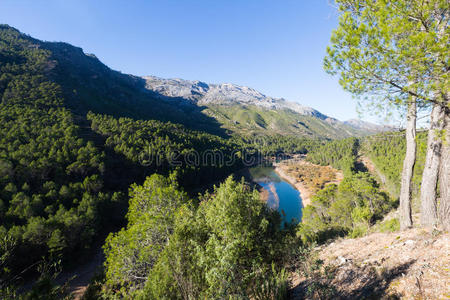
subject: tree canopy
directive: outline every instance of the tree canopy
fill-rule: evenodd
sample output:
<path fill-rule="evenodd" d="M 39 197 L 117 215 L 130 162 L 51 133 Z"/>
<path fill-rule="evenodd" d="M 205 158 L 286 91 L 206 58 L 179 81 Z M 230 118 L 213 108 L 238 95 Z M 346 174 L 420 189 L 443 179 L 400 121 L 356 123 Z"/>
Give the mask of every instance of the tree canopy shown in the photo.
<path fill-rule="evenodd" d="M 336 4 L 341 12 L 338 29 L 334 30 L 324 63 L 325 69 L 332 74 L 338 74 L 340 78 L 340 84 L 347 90 L 357 96 L 369 95 L 372 102 L 378 109 L 383 110 L 386 104 L 401 105 L 410 97 L 414 97 L 423 103 L 441 103 L 445 102 L 444 96 L 449 90 L 448 61 L 450 56 L 448 24 L 449 18 L 449 3 L 445 0 L 412 1 L 408 0 L 398 0 L 394 1 L 382 0 L 377 1 L 363 0 L 337 0 Z"/>

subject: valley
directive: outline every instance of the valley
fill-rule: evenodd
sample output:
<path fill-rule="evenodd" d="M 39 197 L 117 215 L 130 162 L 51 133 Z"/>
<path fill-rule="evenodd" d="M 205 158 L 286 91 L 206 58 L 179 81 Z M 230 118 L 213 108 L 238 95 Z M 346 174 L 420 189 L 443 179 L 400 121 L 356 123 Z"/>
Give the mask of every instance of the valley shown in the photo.
<path fill-rule="evenodd" d="M 0 16 L 18 23 L 39 39 L 6 24 L 0 24 L 0 300 L 67 299 L 234 299 L 273 300 L 302 299 L 440 299 L 449 297 L 450 162 L 450 127 L 448 22 L 450 9 L 448 1 L 434 0 L 425 1 L 335 0 L 332 17 L 326 18 L 320 2 L 261 3 L 230 3 L 218 10 L 221 3 L 143 3 L 125 6 L 114 1 L 100 7 L 98 3 L 76 3 L 69 0 L 56 7 L 54 3 L 38 8 L 33 1 L 22 7 L 24 12 L 33 6 L 37 13 L 1 15 L 6 7 L 15 12 L 11 3 L 0 2 Z M 381 125 L 354 118 L 364 113 L 387 124 Z M 59 29 L 67 41 L 82 45 L 84 49 L 66 42 L 43 40 L 58 38 Z M 322 78 L 323 71 L 338 78 Z M 41 17 L 57 11 L 59 17 Z"/>

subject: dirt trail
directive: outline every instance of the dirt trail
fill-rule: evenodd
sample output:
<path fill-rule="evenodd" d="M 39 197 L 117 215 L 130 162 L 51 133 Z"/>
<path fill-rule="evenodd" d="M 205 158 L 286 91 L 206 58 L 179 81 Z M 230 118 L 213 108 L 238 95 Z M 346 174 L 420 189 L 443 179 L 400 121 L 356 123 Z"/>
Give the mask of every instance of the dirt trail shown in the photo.
<path fill-rule="evenodd" d="M 383 186 L 387 185 L 386 184 L 386 177 L 380 172 L 378 170 L 375 165 L 371 160 L 370 158 L 364 155 L 360 155 L 359 160 L 365 167 L 368 171 L 370 173 L 381 182 L 378 182 Z"/>
<path fill-rule="evenodd" d="M 59 285 L 64 285 L 68 280 L 68 288 L 67 293 L 71 295 L 75 300 L 81 299 L 87 288 L 91 280 L 102 265 L 104 261 L 104 258 L 102 249 L 99 249 L 89 262 L 83 264 L 72 270 L 65 272 L 61 273 L 56 279 L 56 283 Z"/>

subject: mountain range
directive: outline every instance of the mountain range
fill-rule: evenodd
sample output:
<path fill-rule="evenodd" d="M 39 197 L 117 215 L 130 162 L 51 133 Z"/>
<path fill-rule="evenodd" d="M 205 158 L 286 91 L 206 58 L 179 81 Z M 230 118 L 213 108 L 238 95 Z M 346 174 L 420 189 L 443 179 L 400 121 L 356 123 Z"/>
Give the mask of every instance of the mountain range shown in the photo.
<path fill-rule="evenodd" d="M 360 120 L 355 119 L 342 122 L 326 115 L 312 108 L 281 98 L 275 98 L 267 96 L 252 88 L 229 83 L 217 84 L 210 84 L 197 80 L 165 79 L 154 76 L 145 76 L 146 88 L 154 92 L 162 98 L 178 105 L 194 105 L 204 108 L 203 112 L 215 119 L 227 129 L 238 133 L 263 133 L 268 134 L 273 133 L 287 135 L 298 135 L 308 137 L 335 138 L 340 137 L 359 136 L 376 133 L 385 130 L 385 127 Z"/>
<path fill-rule="evenodd" d="M 109 233 L 117 231 L 125 219 L 128 205 L 128 193 L 131 183 L 142 184 L 147 177 L 156 173 L 176 179 L 184 189 L 193 195 L 258 160 L 259 154 L 274 155 L 281 153 L 305 153 L 317 145 L 321 145 L 325 141 L 301 137 L 334 138 L 365 134 L 367 132 L 324 115 L 312 109 L 280 99 L 267 97 L 253 89 L 229 84 L 217 85 L 179 80 L 169 80 L 123 74 L 107 67 L 95 55 L 84 53 L 82 49 L 63 42 L 47 42 L 35 39 L 7 25 L 0 25 L 0 239 L 12 245 L 11 257 L 7 248 L 7 259 L 0 263 L 13 274 L 21 274 L 42 259 L 57 253 L 67 262 L 87 254 L 88 250 Z M 192 154 L 202 154 L 203 160 L 192 160 Z M 210 153 L 220 153 L 217 163 Z M 252 139 L 255 134 L 264 134 L 263 138 Z M 0 291 L 4 273 L 0 269 Z"/>
<path fill-rule="evenodd" d="M 325 115 L 314 109 L 294 102 L 267 96 L 249 87 L 226 83 L 220 84 L 210 84 L 203 82 L 178 79 L 164 79 L 154 76 L 140 77 L 115 71 L 106 66 L 93 54 L 84 53 L 82 49 L 63 42 L 47 42 L 32 38 L 7 25 L 2 25 L 2 29 L 10 35 L 20 36 L 27 41 L 26 50 L 40 49 L 48 52 L 50 57 L 46 67 L 45 76 L 60 85 L 64 95 L 65 103 L 82 121 L 88 111 L 100 114 L 106 114 L 116 117 L 130 117 L 134 119 L 155 120 L 182 124 L 188 128 L 227 137 L 231 134 L 252 135 L 256 134 L 275 135 L 279 134 L 303 137 L 332 139 L 366 135 L 382 131 L 383 127 L 361 121 L 353 121 L 343 122 Z"/>

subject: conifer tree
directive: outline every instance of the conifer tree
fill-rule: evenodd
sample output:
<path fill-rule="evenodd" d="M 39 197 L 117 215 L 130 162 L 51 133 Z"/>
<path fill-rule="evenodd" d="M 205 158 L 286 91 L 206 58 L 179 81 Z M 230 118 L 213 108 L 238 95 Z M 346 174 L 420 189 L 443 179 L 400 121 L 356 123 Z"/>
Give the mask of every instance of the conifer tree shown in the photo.
<path fill-rule="evenodd" d="M 414 166 L 416 149 L 415 140 L 416 107 L 432 107 L 431 122 L 428 141 L 428 148 L 422 187 L 422 225 L 433 224 L 437 218 L 436 209 L 436 186 L 441 153 L 442 135 L 438 131 L 443 129 L 443 117 L 448 106 L 449 69 L 448 62 L 449 53 L 448 40 L 449 2 L 445 0 L 397 0 L 393 1 L 381 0 L 336 0 L 341 13 L 339 26 L 333 33 L 324 63 L 326 70 L 332 74 L 339 74 L 341 86 L 363 100 L 368 100 L 362 102 L 383 111 L 388 106 L 406 111 L 406 124 L 407 152 L 403 167 L 400 200 L 401 228 L 405 229 L 412 225 L 411 214 L 411 180 Z"/>

